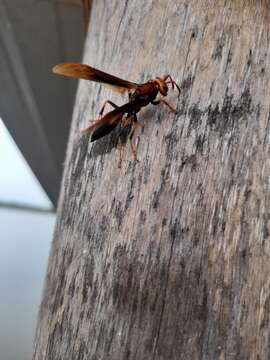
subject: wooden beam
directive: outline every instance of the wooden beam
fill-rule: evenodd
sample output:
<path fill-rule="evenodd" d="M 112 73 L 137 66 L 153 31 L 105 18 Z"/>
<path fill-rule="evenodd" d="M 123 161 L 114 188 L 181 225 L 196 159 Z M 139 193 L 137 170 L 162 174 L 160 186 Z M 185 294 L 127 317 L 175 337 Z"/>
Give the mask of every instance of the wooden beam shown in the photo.
<path fill-rule="evenodd" d="M 270 253 L 269 190 L 270 168 L 269 158 L 270 150 L 270 25 L 265 1 L 170 0 L 106 1 L 94 1 L 83 61 L 111 73 L 136 82 L 143 82 L 152 77 L 170 73 L 181 88 L 181 97 L 171 90 L 168 100 L 178 109 L 175 115 L 166 109 L 150 106 L 139 113 L 139 121 L 145 126 L 136 142 L 140 162 L 133 162 L 126 149 L 122 169 L 116 168 L 116 132 L 93 144 L 79 131 L 98 115 L 101 104 L 108 98 L 119 105 L 128 100 L 96 84 L 80 81 L 66 161 L 56 229 L 52 248 L 35 341 L 34 360 L 57 359 L 163 360 L 224 359 L 269 359 Z"/>

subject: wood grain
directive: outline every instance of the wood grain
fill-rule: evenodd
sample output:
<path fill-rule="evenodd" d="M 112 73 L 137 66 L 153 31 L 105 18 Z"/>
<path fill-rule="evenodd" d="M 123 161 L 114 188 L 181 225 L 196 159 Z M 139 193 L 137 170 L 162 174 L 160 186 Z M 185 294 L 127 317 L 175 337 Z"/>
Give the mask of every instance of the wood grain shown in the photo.
<path fill-rule="evenodd" d="M 84 62 L 134 82 L 144 81 L 154 76 L 169 73 L 181 85 L 182 95 L 178 100 L 174 91 L 167 100 L 177 107 L 177 114 L 168 113 L 167 109 L 150 106 L 139 113 L 139 121 L 145 125 L 137 141 L 139 163 L 133 163 L 127 149 L 122 171 L 116 168 L 115 134 L 93 144 L 78 131 L 87 125 L 89 119 L 95 118 L 104 100 L 108 98 L 120 105 L 127 100 L 96 84 L 80 81 L 68 147 L 57 222 L 36 335 L 34 359 L 116 359 L 244 359 L 266 360 L 270 358 L 269 329 L 270 293 L 269 191 L 270 99 L 270 38 L 268 14 L 269 9 L 267 1 L 192 1 L 138 0 L 128 1 L 93 1 L 90 25 L 85 47 Z"/>

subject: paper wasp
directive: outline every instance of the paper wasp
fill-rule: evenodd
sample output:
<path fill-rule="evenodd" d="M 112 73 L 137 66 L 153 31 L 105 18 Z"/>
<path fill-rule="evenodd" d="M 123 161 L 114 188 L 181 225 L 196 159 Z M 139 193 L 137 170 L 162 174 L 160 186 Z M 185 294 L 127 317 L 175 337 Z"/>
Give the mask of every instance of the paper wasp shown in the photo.
<path fill-rule="evenodd" d="M 121 93 L 128 92 L 129 101 L 120 107 L 109 100 L 105 101 L 99 113 L 99 118 L 82 131 L 87 134 L 92 133 L 91 138 L 92 142 L 110 133 L 120 122 L 122 129 L 131 125 L 131 130 L 129 134 L 129 144 L 133 159 L 137 161 L 137 153 L 132 141 L 135 131 L 139 124 L 137 120 L 137 114 L 142 108 L 150 103 L 154 105 L 165 105 L 173 112 L 177 111 L 163 99 L 155 99 L 159 93 L 163 96 L 167 96 L 169 83 L 173 89 L 175 85 L 180 95 L 180 88 L 169 74 L 163 77 L 157 77 L 142 84 L 133 83 L 119 78 L 84 64 L 76 63 L 64 63 L 56 65 L 53 69 L 54 73 L 72 77 L 94 81 L 110 86 L 114 90 Z M 118 167 L 121 168 L 122 162 L 122 141 L 121 131 L 117 141 L 119 152 Z M 106 104 L 110 104 L 115 109 L 102 116 L 105 108 Z M 125 113 L 126 117 L 124 118 Z"/>

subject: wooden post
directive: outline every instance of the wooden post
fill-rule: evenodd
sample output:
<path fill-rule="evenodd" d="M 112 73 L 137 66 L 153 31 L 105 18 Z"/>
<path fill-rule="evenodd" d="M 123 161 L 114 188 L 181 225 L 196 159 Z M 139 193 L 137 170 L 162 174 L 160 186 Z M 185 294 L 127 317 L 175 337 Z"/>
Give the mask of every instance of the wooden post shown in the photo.
<path fill-rule="evenodd" d="M 270 124 L 269 120 L 270 98 L 270 26 L 267 1 L 161 0 L 137 0 L 131 1 L 93 1 L 90 24 L 85 49 L 84 62 L 108 72 L 136 82 L 142 82 L 154 76 L 170 73 L 180 85 L 183 94 L 177 100 L 177 92 L 171 91 L 167 101 L 177 106 L 177 115 L 170 113 L 166 108 L 150 106 L 141 111 L 138 119 L 144 126 L 137 140 L 139 163 L 133 162 L 127 148 L 124 155 L 123 170 L 116 168 L 115 133 L 93 144 L 79 132 L 90 120 L 95 118 L 104 100 L 108 98 L 120 105 L 128 100 L 99 85 L 85 81 L 80 82 L 74 113 L 58 210 L 58 219 L 52 248 L 35 341 L 34 360 L 161 359 L 257 359 L 270 359 L 270 329 L 269 322 L 270 300 L 270 261 L 269 220 L 270 198 Z"/>

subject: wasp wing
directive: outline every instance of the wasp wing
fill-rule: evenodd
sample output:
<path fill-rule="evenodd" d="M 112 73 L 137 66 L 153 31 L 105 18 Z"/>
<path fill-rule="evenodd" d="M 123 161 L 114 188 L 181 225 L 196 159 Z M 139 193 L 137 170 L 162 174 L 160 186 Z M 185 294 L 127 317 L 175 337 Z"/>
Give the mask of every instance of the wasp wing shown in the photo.
<path fill-rule="evenodd" d="M 130 82 L 109 74 L 89 66 L 84 64 L 76 63 L 64 63 L 56 65 L 52 68 L 54 73 L 66 76 L 89 80 L 105 84 L 110 86 L 115 91 L 122 93 L 129 90 L 134 90 L 138 88 L 138 84 Z"/>
<path fill-rule="evenodd" d="M 88 134 L 92 133 L 91 141 L 94 141 L 106 135 L 112 131 L 117 125 L 122 118 L 124 114 L 132 110 L 134 102 L 129 102 L 115 109 L 93 123 L 93 124 L 86 128 L 82 130 L 83 133 Z"/>

